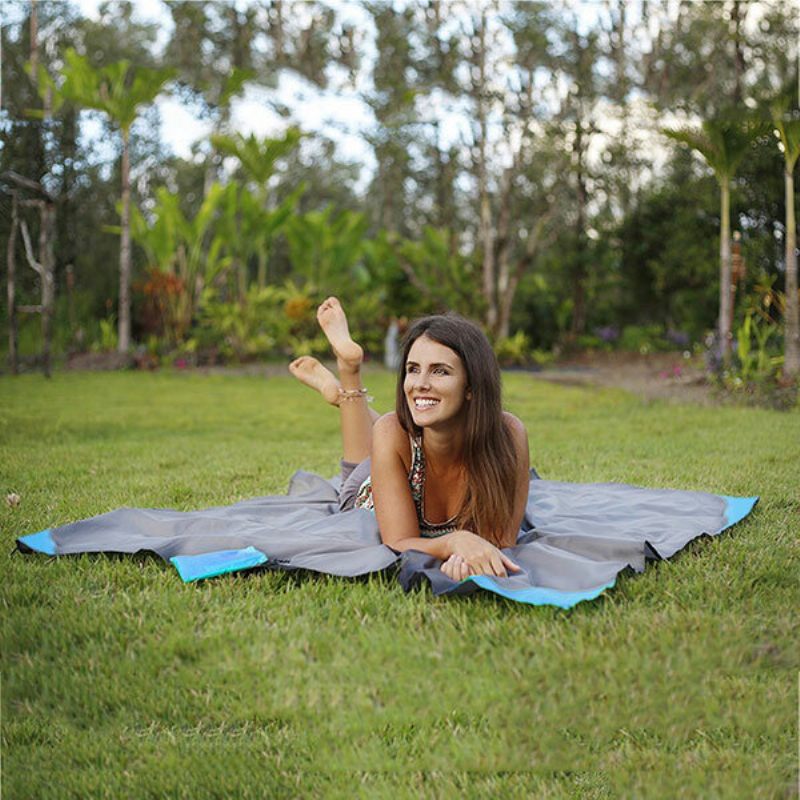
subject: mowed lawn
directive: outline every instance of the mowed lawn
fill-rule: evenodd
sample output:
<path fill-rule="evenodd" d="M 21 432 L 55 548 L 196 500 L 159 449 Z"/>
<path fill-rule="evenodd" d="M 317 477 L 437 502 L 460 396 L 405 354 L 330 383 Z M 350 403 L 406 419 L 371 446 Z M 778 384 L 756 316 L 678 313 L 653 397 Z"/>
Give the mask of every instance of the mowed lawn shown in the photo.
<path fill-rule="evenodd" d="M 569 610 L 521 605 L 483 593 L 464 599 L 435 599 L 427 589 L 405 594 L 391 574 L 353 580 L 265 571 L 184 585 L 173 568 L 157 558 L 27 557 L 14 552 L 15 537 L 124 506 L 199 508 L 284 491 L 292 471 L 301 468 L 329 475 L 339 468 L 337 412 L 290 378 L 160 372 L 0 377 L 0 489 L 22 496 L 16 509 L 2 503 L 2 798 L 406 797 L 591 798 L 642 797 L 778 798 L 796 796 L 800 578 L 800 413 L 646 403 L 623 392 L 547 385 L 519 372 L 504 376 L 506 405 L 528 425 L 533 463 L 544 478 L 590 482 L 614 481 L 762 497 L 752 517 L 717 538 L 697 540 L 670 561 L 651 565 L 641 576 L 626 572 L 607 595 Z M 391 408 L 394 377 L 376 369 L 366 380 L 380 411 Z"/>

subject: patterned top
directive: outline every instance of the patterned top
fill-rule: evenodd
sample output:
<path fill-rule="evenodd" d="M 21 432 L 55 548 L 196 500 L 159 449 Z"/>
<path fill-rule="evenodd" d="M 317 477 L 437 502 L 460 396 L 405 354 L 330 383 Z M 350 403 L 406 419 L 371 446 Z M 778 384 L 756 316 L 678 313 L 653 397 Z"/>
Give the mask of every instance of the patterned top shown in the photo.
<path fill-rule="evenodd" d="M 411 437 L 412 461 L 408 476 L 409 484 L 417 515 L 420 531 L 420 536 L 424 538 L 434 538 L 454 531 L 458 529 L 455 516 L 441 523 L 430 523 L 424 517 L 424 503 L 425 463 L 421 437 L 417 439 Z M 370 475 L 362 484 L 356 496 L 354 507 L 363 509 L 374 510 L 374 502 Z"/>

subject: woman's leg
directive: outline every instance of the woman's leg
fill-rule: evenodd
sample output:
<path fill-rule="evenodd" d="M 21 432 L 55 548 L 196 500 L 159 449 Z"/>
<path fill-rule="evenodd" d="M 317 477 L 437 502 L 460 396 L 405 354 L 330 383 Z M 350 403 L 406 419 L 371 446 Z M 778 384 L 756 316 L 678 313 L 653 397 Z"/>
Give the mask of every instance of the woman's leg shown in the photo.
<path fill-rule="evenodd" d="M 329 341 L 336 357 L 341 388 L 339 408 L 344 460 L 359 463 L 370 455 L 373 419 L 370 412 L 360 373 L 360 369 L 363 358 L 363 349 L 352 340 L 343 308 L 337 298 L 331 296 L 318 307 L 317 317 L 321 327 Z"/>
<path fill-rule="evenodd" d="M 289 364 L 289 370 L 299 381 L 320 393 L 330 405 L 339 408 L 341 400 L 340 391 L 342 387 L 337 377 L 313 356 L 301 356 Z M 373 424 L 380 416 L 374 409 L 368 408 Z"/>

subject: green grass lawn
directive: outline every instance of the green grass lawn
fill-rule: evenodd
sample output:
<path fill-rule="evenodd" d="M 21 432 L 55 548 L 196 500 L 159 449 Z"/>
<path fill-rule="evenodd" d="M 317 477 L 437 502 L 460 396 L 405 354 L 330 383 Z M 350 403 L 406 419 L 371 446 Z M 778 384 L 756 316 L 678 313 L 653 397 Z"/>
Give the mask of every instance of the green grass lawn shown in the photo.
<path fill-rule="evenodd" d="M 699 539 L 670 561 L 650 566 L 643 575 L 624 574 L 610 593 L 568 611 L 521 605 L 484 593 L 461 599 L 434 598 L 427 589 L 405 594 L 392 575 L 353 580 L 265 571 L 184 585 L 173 568 L 156 558 L 25 557 L 13 552 L 15 537 L 127 505 L 189 509 L 282 492 L 295 468 L 334 474 L 339 456 L 337 413 L 290 379 L 172 373 L 64 374 L 47 381 L 37 375 L 0 379 L 0 489 L 21 494 L 20 506 L 0 509 L 2 580 L 2 794 L 3 798 L 288 797 L 441 798 L 792 797 L 797 791 L 800 415 L 753 409 L 649 404 L 621 392 L 550 386 L 521 373 L 505 376 L 506 406 L 528 425 L 533 463 L 544 477 L 574 481 L 613 481 L 762 497 L 752 517 L 715 539 Z M 380 410 L 389 410 L 393 376 L 375 371 L 366 380 Z"/>

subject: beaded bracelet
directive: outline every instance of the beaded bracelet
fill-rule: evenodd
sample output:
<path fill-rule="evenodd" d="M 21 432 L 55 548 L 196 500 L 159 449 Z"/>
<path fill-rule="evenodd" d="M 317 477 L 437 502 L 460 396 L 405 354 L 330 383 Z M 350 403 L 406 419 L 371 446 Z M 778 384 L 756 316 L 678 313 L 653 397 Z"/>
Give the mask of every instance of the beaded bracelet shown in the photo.
<path fill-rule="evenodd" d="M 350 390 L 346 390 L 339 388 L 339 400 L 355 400 L 363 398 L 369 403 L 373 402 L 374 398 L 368 394 L 368 390 L 365 388 Z"/>

